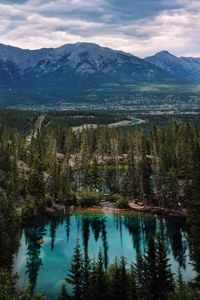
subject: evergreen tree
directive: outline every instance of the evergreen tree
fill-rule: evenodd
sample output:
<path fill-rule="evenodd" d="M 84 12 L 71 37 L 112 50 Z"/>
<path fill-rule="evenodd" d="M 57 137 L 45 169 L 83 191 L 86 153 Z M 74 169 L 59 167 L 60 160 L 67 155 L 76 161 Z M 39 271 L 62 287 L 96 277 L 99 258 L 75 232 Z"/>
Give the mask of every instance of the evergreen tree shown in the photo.
<path fill-rule="evenodd" d="M 138 299 L 138 295 L 136 283 L 136 272 L 135 268 L 133 264 L 131 264 L 129 272 L 129 283 L 128 296 L 128 300 L 136 300 Z"/>
<path fill-rule="evenodd" d="M 176 282 L 176 287 L 173 295 L 173 299 L 183 300 L 187 300 L 189 299 L 189 295 L 186 283 L 183 280 L 183 279 L 180 269 L 179 270 Z"/>
<path fill-rule="evenodd" d="M 77 240 L 77 245 L 75 246 L 74 253 L 71 265 L 70 272 L 66 280 L 67 282 L 73 286 L 73 295 L 75 300 L 80 300 L 82 297 L 82 283 L 83 265 L 83 261 L 80 246 L 78 241 Z"/>
<path fill-rule="evenodd" d="M 152 198 L 152 188 L 150 180 L 151 174 L 151 168 L 149 159 L 146 157 L 144 157 L 142 161 L 142 180 L 144 193 L 143 198 L 145 202 L 146 205 L 150 204 L 148 202 L 152 203 L 151 202 Z"/>
<path fill-rule="evenodd" d="M 99 177 L 98 166 L 96 158 L 95 157 L 90 167 L 89 168 L 88 179 L 88 183 L 91 189 L 97 189 L 99 186 Z"/>
<path fill-rule="evenodd" d="M 169 260 L 167 257 L 166 244 L 165 246 L 164 238 L 159 232 L 156 239 L 157 255 L 157 259 L 158 275 L 157 280 L 159 284 L 158 284 L 157 288 L 158 294 L 161 299 L 164 299 L 168 293 L 172 291 L 174 287 L 173 275 L 171 271 L 171 266 L 168 262 Z"/>
<path fill-rule="evenodd" d="M 83 264 L 82 279 L 82 299 L 84 300 L 88 300 L 90 297 L 90 287 L 91 281 L 90 283 L 91 271 L 91 263 L 89 258 L 87 254 L 86 253 L 83 260 Z"/>
<path fill-rule="evenodd" d="M 41 161 L 40 162 L 39 158 L 36 158 L 32 167 L 29 180 L 29 191 L 32 197 L 34 198 L 36 207 L 38 208 L 42 208 L 44 204 L 45 190 L 44 178 L 43 177 Z"/>
<path fill-rule="evenodd" d="M 97 282 L 97 266 L 96 261 L 94 258 L 93 261 L 91 263 L 90 281 L 89 290 L 89 299 L 91 300 L 96 299 L 98 292 L 96 288 Z"/>
<path fill-rule="evenodd" d="M 58 299 L 59 300 L 68 300 L 72 299 L 69 295 L 67 291 L 66 286 L 65 284 L 62 284 L 60 292 Z"/>
<path fill-rule="evenodd" d="M 106 271 L 104 265 L 104 261 L 102 253 L 102 251 L 100 250 L 96 264 L 96 290 L 97 294 L 96 299 L 98 300 L 102 300 L 107 299 L 107 293 L 108 289 L 107 280 L 107 276 Z"/>
<path fill-rule="evenodd" d="M 157 295 L 158 283 L 157 263 L 156 243 L 153 236 L 151 235 L 148 241 L 147 249 L 144 261 L 144 269 L 145 279 L 144 283 L 145 285 L 144 287 L 149 295 L 149 299 L 154 299 L 152 300 L 158 299 Z"/>
<path fill-rule="evenodd" d="M 120 282 L 119 280 L 120 291 L 120 295 L 121 299 L 125 299 L 124 300 L 128 299 L 128 275 L 126 267 L 126 261 L 124 257 L 121 257 L 119 264 Z"/>
<path fill-rule="evenodd" d="M 144 286 L 146 285 L 146 274 L 145 263 L 143 258 L 141 254 L 142 253 L 137 253 L 136 266 L 135 264 L 136 274 L 136 284 L 138 292 L 139 297 L 142 298 L 144 296 L 144 292 L 147 293 L 147 290 L 144 290 Z"/>
<path fill-rule="evenodd" d="M 119 263 L 118 259 L 116 257 L 114 263 L 110 266 L 109 271 L 110 283 L 110 293 L 109 298 L 116 300 L 120 299 L 121 295 L 120 294 L 120 288 L 119 284 L 120 280 Z"/>

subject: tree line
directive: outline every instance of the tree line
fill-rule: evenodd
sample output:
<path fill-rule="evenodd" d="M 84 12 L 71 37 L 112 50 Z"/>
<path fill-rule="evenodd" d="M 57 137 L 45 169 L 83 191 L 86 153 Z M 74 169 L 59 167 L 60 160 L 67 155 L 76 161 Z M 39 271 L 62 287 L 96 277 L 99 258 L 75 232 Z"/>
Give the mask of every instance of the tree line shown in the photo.
<path fill-rule="evenodd" d="M 22 135 L 18 132 L 3 126 L 0 129 L 0 170 L 2 177 L 0 184 L 1 190 L 5 194 L 13 196 L 13 201 L 26 213 L 44 209 L 53 205 L 55 199 L 69 205 L 72 202 L 84 205 L 97 204 L 107 194 L 108 200 L 120 203 L 126 206 L 128 200 L 135 199 L 139 200 L 146 205 L 150 205 L 173 209 L 189 208 L 193 191 L 191 187 L 195 175 L 193 171 L 198 163 L 198 158 L 197 154 L 199 150 L 200 132 L 199 128 L 189 125 L 182 126 L 175 123 L 163 128 L 154 126 L 146 132 L 139 127 L 131 128 L 110 128 L 106 126 L 100 126 L 95 129 L 87 128 L 75 133 L 71 127 L 64 128 L 60 127 L 51 128 L 43 126 L 40 130 L 33 129 L 30 135 L 26 136 Z"/>
<path fill-rule="evenodd" d="M 128 265 L 125 257 L 115 258 L 114 263 L 110 265 L 108 269 L 105 268 L 103 256 L 101 250 L 97 258 L 92 260 L 86 255 L 82 254 L 80 246 L 78 242 L 75 248 L 70 270 L 66 279 L 66 283 L 62 285 L 61 291 L 59 296 L 59 300 L 66 300 L 70 299 L 83 300 L 95 299 L 104 300 L 110 299 L 119 300 L 135 300 L 139 299 L 148 300 L 174 299 L 179 300 L 188 299 L 200 299 L 198 291 L 190 284 L 184 283 L 180 270 L 176 277 L 172 272 L 167 256 L 165 242 L 161 233 L 157 233 L 156 237 L 151 236 L 148 242 L 147 249 L 144 255 L 138 254 L 136 263 Z M 72 292 L 68 293 L 68 287 L 71 287 Z"/>

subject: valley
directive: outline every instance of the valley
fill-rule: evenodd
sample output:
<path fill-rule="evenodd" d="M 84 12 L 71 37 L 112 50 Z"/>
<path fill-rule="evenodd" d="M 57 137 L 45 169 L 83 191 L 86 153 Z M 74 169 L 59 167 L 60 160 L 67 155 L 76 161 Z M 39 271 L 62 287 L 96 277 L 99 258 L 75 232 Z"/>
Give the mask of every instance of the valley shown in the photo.
<path fill-rule="evenodd" d="M 153 58 L 142 59 L 131 54 L 103 47 L 96 44 L 86 43 L 78 43 L 74 44 L 67 44 L 58 48 L 50 48 L 31 51 L 0 44 L 0 107 L 10 108 L 44 110 L 51 109 L 108 109 L 123 110 L 129 109 L 135 112 L 150 113 L 194 113 L 199 112 L 200 99 L 199 94 L 198 60 L 196 60 L 195 78 L 188 77 L 195 61 L 187 59 L 187 68 L 183 70 L 179 68 L 179 72 L 175 72 L 177 61 L 181 64 L 182 60 L 178 58 L 173 58 L 169 67 L 168 62 L 172 55 L 165 52 L 157 55 Z M 160 62 L 162 57 L 162 65 Z"/>

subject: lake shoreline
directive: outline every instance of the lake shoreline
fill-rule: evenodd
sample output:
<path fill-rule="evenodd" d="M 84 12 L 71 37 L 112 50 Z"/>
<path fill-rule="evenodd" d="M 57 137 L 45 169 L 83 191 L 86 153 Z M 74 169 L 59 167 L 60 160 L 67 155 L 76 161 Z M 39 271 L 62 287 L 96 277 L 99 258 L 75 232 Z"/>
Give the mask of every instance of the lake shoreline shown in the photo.
<path fill-rule="evenodd" d="M 32 220 L 45 217 L 49 217 L 59 215 L 63 215 L 63 216 L 69 213 L 79 212 L 98 213 L 100 212 L 105 213 L 124 213 L 122 212 L 129 213 L 136 213 L 150 215 L 156 215 L 166 217 L 182 219 L 186 219 L 187 216 L 186 211 L 171 210 L 171 209 L 164 208 L 153 206 L 142 206 L 134 207 L 129 205 L 127 208 L 117 208 L 114 203 L 110 203 L 110 206 L 106 205 L 107 206 L 101 205 L 94 205 L 86 207 L 75 205 L 68 206 L 60 205 L 60 207 L 55 208 L 49 208 L 42 212 L 34 214 L 35 215 L 29 216 L 22 216 L 22 223 L 29 223 L 31 219 Z"/>

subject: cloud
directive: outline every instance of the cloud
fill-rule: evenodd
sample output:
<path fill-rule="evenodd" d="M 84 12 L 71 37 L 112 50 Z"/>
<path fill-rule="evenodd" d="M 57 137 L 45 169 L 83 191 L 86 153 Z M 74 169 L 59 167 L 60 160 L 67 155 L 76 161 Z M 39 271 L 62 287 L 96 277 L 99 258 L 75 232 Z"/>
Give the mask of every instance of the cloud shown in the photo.
<path fill-rule="evenodd" d="M 128 0 L 109 0 L 110 5 L 110 9 L 115 12 L 118 18 L 120 17 L 122 18 L 126 17 L 128 20 L 137 19 L 143 19 L 147 17 L 151 17 L 156 15 L 161 11 L 168 9 L 170 10 L 172 9 L 176 9 L 181 8 L 181 4 L 179 2 L 170 0 L 150 0 L 152 1 L 146 0 L 136 0 L 132 1 Z"/>
<path fill-rule="evenodd" d="M 29 0 L 0 0 L 0 3 L 11 4 L 19 4 L 27 2 Z"/>
<path fill-rule="evenodd" d="M 183 55 L 200 56 L 200 37 L 199 33 L 200 23 L 200 4 L 198 0 L 110 0 L 29 0 L 25 1 L 15 0 L 10 0 L 4 1 L 0 0 L 0 42 L 3 43 L 21 47 L 34 49 L 42 47 L 56 47 L 63 44 L 81 41 L 86 41 L 98 43 L 102 45 L 129 52 L 142 57 L 149 55 L 161 50 L 166 49 L 177 55 Z"/>

